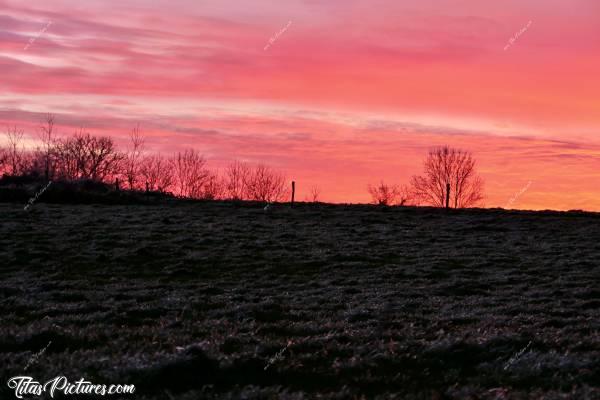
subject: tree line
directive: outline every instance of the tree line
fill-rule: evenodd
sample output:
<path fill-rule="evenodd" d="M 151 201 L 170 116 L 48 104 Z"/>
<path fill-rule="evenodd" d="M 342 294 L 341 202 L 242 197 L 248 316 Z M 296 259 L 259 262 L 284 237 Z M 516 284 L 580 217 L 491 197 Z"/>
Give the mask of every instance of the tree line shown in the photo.
<path fill-rule="evenodd" d="M 34 150 L 26 150 L 24 146 L 24 131 L 15 126 L 5 128 L 7 146 L 0 149 L 0 174 L 11 176 L 33 175 L 42 177 L 46 180 L 89 180 L 106 183 L 122 183 L 126 189 L 158 192 L 188 198 L 212 200 L 216 199 L 249 200 L 268 202 L 282 201 L 288 197 L 287 178 L 283 173 L 264 164 L 253 165 L 238 161 L 231 162 L 221 173 L 209 169 L 205 157 L 195 149 L 180 151 L 169 156 L 145 153 L 145 139 L 138 124 L 129 134 L 129 146 L 124 152 L 117 148 L 112 138 L 104 136 L 92 136 L 82 128 L 70 137 L 57 138 L 55 130 L 55 116 L 48 114 L 39 129 L 39 146 Z M 436 207 L 461 208 L 481 205 L 483 200 L 483 181 L 476 171 L 476 162 L 469 151 L 444 146 L 431 149 L 424 162 L 423 175 L 413 176 L 408 185 L 390 185 L 382 182 L 378 185 L 369 185 L 368 189 L 374 204 L 407 206 L 428 205 Z M 306 200 L 315 202 L 319 201 L 320 188 L 312 187 Z"/>
<path fill-rule="evenodd" d="M 160 154 L 145 154 L 145 140 L 138 125 L 130 132 L 128 149 L 122 151 L 117 148 L 112 138 L 104 136 L 94 136 L 81 129 L 70 137 L 60 138 L 56 137 L 55 116 L 48 114 L 39 129 L 39 146 L 34 150 L 26 150 L 24 144 L 24 131 L 16 126 L 10 126 L 5 129 L 6 147 L 0 149 L 0 174 L 11 176 L 38 176 L 48 180 L 88 180 L 112 184 L 122 182 L 124 189 L 160 192 L 186 198 L 213 200 L 218 199 L 249 200 L 272 202 L 284 200 L 287 194 L 287 178 L 283 173 L 264 164 L 253 165 L 243 162 L 235 161 L 228 165 L 221 174 L 208 168 L 207 161 L 196 149 L 187 149 L 168 156 Z"/>

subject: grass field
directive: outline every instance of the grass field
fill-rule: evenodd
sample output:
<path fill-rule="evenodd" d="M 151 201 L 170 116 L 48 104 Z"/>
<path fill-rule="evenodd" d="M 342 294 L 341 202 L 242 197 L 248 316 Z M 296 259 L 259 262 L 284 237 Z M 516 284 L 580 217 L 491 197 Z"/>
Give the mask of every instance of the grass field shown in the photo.
<path fill-rule="evenodd" d="M 0 204 L 0 358 L 1 398 L 15 398 L 5 383 L 12 376 L 29 375 L 43 382 L 63 374 L 73 381 L 82 377 L 95 383 L 136 384 L 135 399 L 262 398 L 306 399 L 395 398 L 443 399 L 600 398 L 600 215 L 580 213 L 543 213 L 484 210 L 450 211 L 427 209 L 299 204 L 295 209 L 279 204 L 266 211 L 259 205 L 214 202 L 136 206 L 64 205 L 36 204 L 26 213 L 22 204 Z"/>

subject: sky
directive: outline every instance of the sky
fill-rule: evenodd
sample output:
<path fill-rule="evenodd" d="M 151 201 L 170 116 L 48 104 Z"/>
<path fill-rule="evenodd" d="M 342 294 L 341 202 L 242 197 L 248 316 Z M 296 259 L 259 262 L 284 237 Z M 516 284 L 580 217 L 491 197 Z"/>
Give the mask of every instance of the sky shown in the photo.
<path fill-rule="evenodd" d="M 422 173 L 423 161 L 430 147 L 448 145 L 471 151 L 485 184 L 485 207 L 600 211 L 600 4 L 597 0 L 507 0 L 500 2 L 473 0 L 285 0 L 235 0 L 8 1 L 0 0 L 0 126 L 16 124 L 24 129 L 32 147 L 45 112 L 55 113 L 59 135 L 70 136 L 82 127 L 93 134 L 109 135 L 124 147 L 130 130 L 139 122 L 150 152 L 170 153 L 192 147 L 203 153 L 212 167 L 221 170 L 233 160 L 270 164 L 295 181 L 300 200 L 314 187 L 319 187 L 323 202 L 369 202 L 368 183 L 406 184 L 413 175 Z"/>

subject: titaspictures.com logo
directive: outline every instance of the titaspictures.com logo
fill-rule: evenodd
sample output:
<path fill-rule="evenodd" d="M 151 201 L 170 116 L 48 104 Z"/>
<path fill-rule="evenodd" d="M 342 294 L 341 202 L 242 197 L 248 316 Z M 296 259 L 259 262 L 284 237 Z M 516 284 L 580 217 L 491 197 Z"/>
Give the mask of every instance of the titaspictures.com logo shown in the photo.
<path fill-rule="evenodd" d="M 119 384 L 95 384 L 82 378 L 75 382 L 69 382 L 65 376 L 59 376 L 42 384 L 29 376 L 17 376 L 9 379 L 7 384 L 9 388 L 14 390 L 16 398 L 23 399 L 23 396 L 41 396 L 46 393 L 52 398 L 59 393 L 65 396 L 74 395 L 89 395 L 104 396 L 133 394 L 135 391 L 135 385 Z"/>

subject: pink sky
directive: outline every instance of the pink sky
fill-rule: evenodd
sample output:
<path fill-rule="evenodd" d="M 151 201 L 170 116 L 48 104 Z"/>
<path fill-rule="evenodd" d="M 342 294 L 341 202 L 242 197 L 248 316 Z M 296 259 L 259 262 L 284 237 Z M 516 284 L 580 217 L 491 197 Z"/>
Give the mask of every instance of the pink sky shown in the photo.
<path fill-rule="evenodd" d="M 61 134 L 70 135 L 82 126 L 94 133 L 111 135 L 122 144 L 131 128 L 139 121 L 152 151 L 170 152 L 192 146 L 203 152 L 216 169 L 233 159 L 272 164 L 296 180 L 301 199 L 313 185 L 321 187 L 322 201 L 368 202 L 367 183 L 406 183 L 412 175 L 420 173 L 422 160 L 431 146 L 447 144 L 473 151 L 486 184 L 486 207 L 502 206 L 527 187 L 512 203 L 512 208 L 600 210 L 600 2 L 593 0 L 542 0 L 490 2 L 477 0 L 384 1 L 380 0 L 194 1 L 133 0 L 115 1 L 0 1 L 0 124 L 20 124 L 33 139 L 44 112 L 55 113 Z"/>

